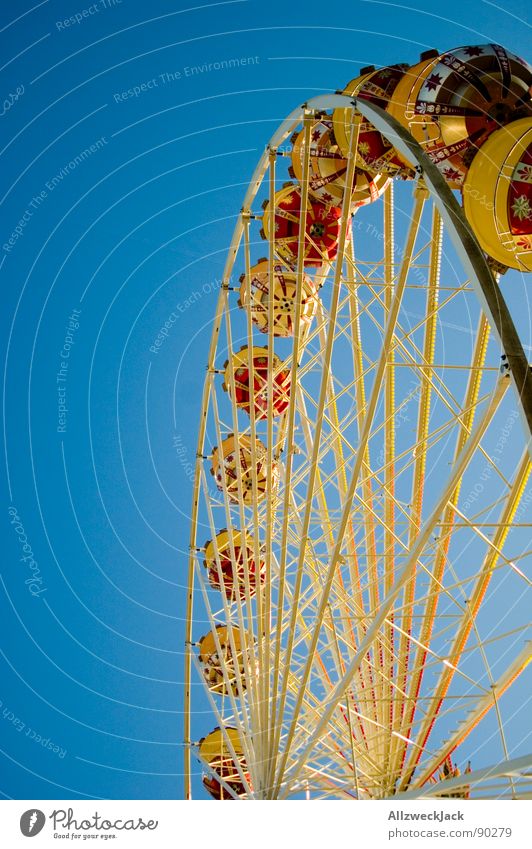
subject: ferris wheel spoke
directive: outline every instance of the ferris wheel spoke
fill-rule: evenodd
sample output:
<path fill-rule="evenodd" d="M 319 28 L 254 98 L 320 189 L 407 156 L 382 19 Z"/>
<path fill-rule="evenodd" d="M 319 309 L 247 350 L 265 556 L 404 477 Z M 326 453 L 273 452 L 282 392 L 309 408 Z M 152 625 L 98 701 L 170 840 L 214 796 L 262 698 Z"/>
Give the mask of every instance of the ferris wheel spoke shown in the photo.
<path fill-rule="evenodd" d="M 367 508 L 364 512 L 364 549 L 367 554 L 367 583 L 370 589 L 370 604 L 374 610 L 378 603 L 378 563 L 376 547 L 376 522 L 373 507 L 373 479 L 370 468 L 369 439 L 363 450 L 362 504 Z M 355 284 L 349 287 L 349 308 L 351 345 L 355 383 L 355 395 L 357 415 L 357 431 L 360 436 L 361 423 L 366 418 L 367 410 L 363 370 L 359 320 L 360 312 Z M 381 646 L 378 651 L 379 666 L 377 678 L 379 694 L 378 708 L 380 722 L 383 722 L 383 670 L 387 659 Z M 347 477 L 344 472 L 342 501 L 345 502 L 347 495 Z M 348 533 L 348 541 L 354 541 L 354 532 Z M 349 554 L 355 554 L 355 548 L 351 547 Z M 389 387 L 388 372 L 386 379 Z M 372 675 L 369 683 L 373 683 Z M 360 444 L 357 451 L 361 451 Z"/>
<path fill-rule="evenodd" d="M 420 386 L 425 382 L 429 384 L 441 403 L 445 405 L 451 414 L 457 415 L 462 413 L 463 409 L 443 379 L 438 373 L 436 368 L 432 363 L 432 358 L 427 358 L 411 338 L 409 333 L 400 328 L 402 335 L 395 335 L 393 343 L 396 349 L 401 351 L 404 360 L 402 364 L 412 369 L 420 379 Z M 483 365 L 477 366 L 473 364 L 470 369 L 483 370 Z M 375 318 L 371 316 L 379 331 L 380 326 Z M 435 318 L 440 321 L 439 310 Z"/>
<path fill-rule="evenodd" d="M 496 700 L 500 698 L 515 679 L 519 676 L 530 660 L 530 648 L 526 645 L 505 672 L 493 686 L 488 694 L 480 698 L 467 717 L 459 726 L 440 750 L 433 756 L 428 764 L 421 763 L 418 768 L 419 772 L 416 776 L 412 786 L 416 788 L 423 786 L 445 760 L 448 755 L 458 746 L 460 742 L 480 721 L 494 706 Z M 407 780 L 403 779 L 400 789 L 405 789 L 411 776 L 407 774 Z"/>
<path fill-rule="evenodd" d="M 330 322 L 324 358 L 324 368 L 321 379 L 313 453 L 308 477 L 307 496 L 308 500 L 303 521 L 300 553 L 294 595 L 297 606 L 301 583 L 302 563 L 309 529 L 311 505 L 314 499 L 314 489 L 316 481 L 317 456 L 322 430 L 322 417 L 326 399 L 327 382 L 324 376 L 329 368 L 334 340 L 335 317 L 338 309 L 341 270 L 349 217 L 349 194 L 345 192 L 342 209 L 343 215 L 340 228 L 339 249 L 337 260 L 330 313 Z M 305 157 L 304 176 L 302 184 L 302 208 L 306 209 L 306 193 L 308 189 L 308 165 L 309 143 L 305 148 Z M 348 161 L 346 184 L 351 186 L 353 178 L 355 165 L 355 157 L 353 152 Z M 359 119 L 352 118 L 351 139 L 358 139 Z M 284 693 L 286 689 L 282 686 L 279 707 L 279 717 L 284 712 Z M 308 672 L 301 684 L 298 705 L 302 703 Z M 289 665 L 292 649 L 292 637 L 289 633 L 288 641 L 287 660 Z M 300 241 L 305 237 L 305 226 L 303 216 L 300 222 Z M 281 764 L 279 772 L 282 776 L 287 754 L 286 750 L 281 756 Z M 302 268 L 303 257 L 301 251 L 298 255 L 298 272 L 303 273 Z M 315 649 L 317 638 L 311 642 L 310 659 Z M 293 727 L 289 733 L 288 747 L 293 733 Z M 319 628 L 323 617 L 323 611 L 321 611 Z M 296 707 L 295 719 L 300 708 Z"/>
<path fill-rule="evenodd" d="M 453 508 L 457 515 L 464 520 L 463 526 L 471 530 L 501 562 L 502 565 L 508 566 L 512 569 L 530 586 L 532 582 L 524 573 L 515 566 L 515 561 L 518 557 L 510 557 L 505 555 L 499 545 L 504 545 L 504 540 L 499 543 L 497 539 L 491 540 L 482 530 L 482 525 L 468 521 L 465 515 L 453 505 Z M 507 523 L 505 527 L 499 527 L 496 532 L 496 536 L 499 537 L 499 532 L 504 530 L 508 531 L 511 528 L 515 528 L 516 524 Z M 527 556 L 530 552 L 525 552 L 523 556 Z M 493 527 L 490 523 L 489 527 Z"/>
<path fill-rule="evenodd" d="M 327 400 L 328 420 L 332 425 L 330 438 L 336 473 L 336 484 L 337 492 L 341 502 L 345 499 L 347 484 L 346 469 L 349 456 L 355 454 L 354 450 L 348 441 L 341 438 L 345 430 L 345 425 L 339 421 L 337 406 L 337 399 L 331 386 Z M 349 582 L 360 611 L 364 609 L 360 583 L 360 575 L 357 567 L 354 572 L 350 570 Z M 353 534 L 348 534 L 347 548 L 350 562 L 355 563 L 355 551 Z M 329 537 L 328 550 L 330 556 L 334 547 L 335 538 L 333 531 Z M 340 583 L 340 592 L 344 587 L 340 571 L 337 576 Z M 344 455 L 344 443 L 348 451 L 348 456 Z M 331 480 L 332 476 L 325 478 L 324 484 Z M 323 333 L 321 341 L 325 345 L 325 337 Z M 369 527 L 368 531 L 371 537 L 373 528 Z M 320 456 L 317 462 L 322 462 Z"/>
<path fill-rule="evenodd" d="M 480 387 L 480 370 L 475 370 L 470 372 L 467 390 L 462 408 L 464 412 L 458 417 L 458 421 L 462 426 L 458 431 L 455 450 L 456 458 L 464 446 L 467 434 L 471 429 L 478 401 L 478 395 Z M 478 366 L 483 363 L 486 351 L 488 330 L 486 321 L 481 319 L 480 326 L 473 358 L 473 363 Z M 447 531 L 445 545 L 439 549 L 436 559 L 436 566 L 434 572 L 434 581 L 436 585 L 441 581 L 450 539 L 450 532 Z M 428 602 L 426 609 L 426 617 L 424 623 L 423 642 L 429 642 L 434 620 L 436 609 L 434 602 Z M 414 664 L 416 671 L 411 678 L 410 695 L 418 692 L 421 680 L 423 656 L 418 651 Z M 454 514 L 449 504 L 445 508 L 443 521 L 452 532 L 452 522 L 454 518 Z M 422 408 L 421 404 L 428 403 L 424 396 L 419 402 L 425 419 L 422 423 L 423 431 L 428 429 L 429 408 Z M 420 515 L 417 511 L 422 509 L 418 494 L 413 490 L 412 496 L 416 509 L 412 515 Z M 405 591 L 410 600 L 415 596 L 415 577 Z M 409 666 L 409 655 L 407 647 L 403 674 L 403 678 L 408 674 Z M 412 706 L 403 718 L 407 725 L 412 719 Z M 417 530 L 412 523 L 410 530 L 410 541 Z M 458 481 L 456 493 L 450 502 L 456 501 L 460 490 Z M 426 340 L 432 346 L 433 339 Z M 406 749 L 402 746 L 403 757 Z"/>
<path fill-rule="evenodd" d="M 324 531 L 323 537 L 326 543 L 329 556 L 334 545 L 334 524 L 330 514 L 324 487 L 318 466 L 316 473 L 316 490 L 318 497 L 320 513 L 320 523 Z M 360 639 L 360 631 L 358 627 L 356 635 L 352 625 L 346 632 L 346 626 L 349 622 L 349 607 L 346 603 L 345 596 L 345 589 L 340 573 L 338 579 L 343 600 L 342 610 L 346 614 L 342 621 L 342 634 L 349 644 L 355 645 L 356 640 Z M 303 396 L 299 392 L 297 400 L 302 412 L 302 423 L 307 452 L 311 454 L 312 440 L 311 432 L 306 419 L 306 413 Z M 349 585 L 355 601 L 355 609 L 363 611 L 363 605 L 359 577 L 356 573 L 351 572 Z M 338 460 L 341 460 L 341 452 L 338 456 L 338 446 L 336 446 L 336 453 Z M 337 462 L 337 468 L 343 466 L 342 462 Z"/>
<path fill-rule="evenodd" d="M 384 596 L 388 595 L 393 585 L 396 567 L 395 552 L 395 533 L 397 510 L 395 494 L 396 446 L 395 419 L 402 408 L 402 404 L 397 405 L 396 386 L 395 351 L 392 346 L 389 353 L 388 364 L 385 375 L 384 402 L 384 444 L 382 450 L 385 467 L 384 472 L 383 550 L 382 561 L 384 571 L 383 592 Z M 388 775 L 391 767 L 393 722 L 394 714 L 396 652 L 394 627 L 394 612 L 390 611 L 385 632 L 384 653 L 384 672 L 388 685 L 386 691 L 387 700 L 385 725 L 388 731 L 383 737 L 383 772 Z M 395 250 L 394 249 L 394 194 L 392 181 L 384 196 L 383 205 L 384 256 L 383 260 L 384 306 L 386 321 L 388 321 L 393 300 Z"/>
<path fill-rule="evenodd" d="M 336 686 L 323 706 L 322 716 L 310 736 L 308 743 L 300 754 L 291 776 L 292 780 L 296 777 L 314 745 L 322 737 L 330 716 L 345 693 L 366 652 L 370 649 L 396 598 L 416 566 L 419 557 L 448 500 L 495 412 L 507 387 L 507 381 L 501 377 L 491 399 L 487 405 L 482 417 L 471 434 L 454 464 L 447 482 L 430 517 L 426 521 L 388 597 L 384 599 L 354 657 L 347 667 L 346 673 Z"/>
<path fill-rule="evenodd" d="M 341 614 L 348 622 L 354 621 L 358 623 L 360 633 L 358 640 L 365 634 L 367 617 L 354 615 L 348 608 L 353 607 L 350 597 L 345 592 L 342 585 L 340 595 L 341 600 L 339 605 Z M 373 672 L 370 660 L 366 658 L 357 674 L 358 686 L 358 692 L 357 699 L 362 698 L 362 692 L 372 692 L 373 684 Z M 308 609 L 308 615 L 314 619 L 317 604 L 321 596 L 321 586 L 317 585 L 312 589 L 312 595 L 308 594 L 301 599 L 301 609 L 305 611 Z M 347 660 L 351 656 L 356 644 L 348 635 L 342 639 L 342 646 L 347 653 Z M 309 626 L 305 632 L 308 641 L 311 630 Z M 317 651 L 316 656 L 319 660 L 319 652 Z"/>
<path fill-rule="evenodd" d="M 269 765 L 268 784 L 270 790 L 273 785 L 279 746 L 281 724 L 288 685 L 286 665 L 284 675 L 281 670 L 281 618 L 278 614 L 275 636 L 275 654 L 273 670 L 272 713 L 270 728 L 270 734 L 272 757 Z M 279 574 L 279 610 L 283 611 L 286 586 L 286 559 L 289 512 L 289 505 L 291 500 L 292 468 L 294 449 L 295 400 L 293 391 L 289 400 L 288 415 L 287 453 L 285 464 L 285 483 L 282 508 L 283 522 L 281 534 L 281 560 Z M 304 216 L 301 216 L 298 234 L 298 253 L 296 273 L 296 290 L 291 371 L 291 387 L 296 386 L 300 354 L 301 309 L 301 294 L 303 289 L 305 224 Z M 306 211 L 308 199 L 308 177 L 310 158 L 311 115 L 306 113 L 304 117 L 304 137 L 305 141 L 301 195 L 301 209 Z M 270 280 L 273 280 L 273 265 L 275 253 L 275 212 L 274 208 L 275 182 L 270 171 L 269 202 L 270 227 L 269 256 L 269 264 Z M 273 298 L 270 296 L 269 311 L 269 319 L 273 316 Z M 273 333 L 273 321 L 269 321 L 269 333 Z M 283 677 L 280 691 L 278 684 Z"/>
<path fill-rule="evenodd" d="M 367 732 L 363 728 L 368 726 L 363 722 L 364 716 L 357 710 L 351 709 L 359 722 L 354 725 L 349 723 L 349 712 L 340 706 L 338 710 L 331 719 L 331 732 L 325 744 L 330 757 L 334 758 L 338 764 L 348 767 L 342 750 L 347 746 L 350 750 L 355 749 L 362 770 L 367 769 L 374 770 L 378 768 L 376 762 L 372 760 L 367 747 Z M 319 699 L 309 692 L 304 701 L 306 721 L 313 723 L 317 720 L 316 708 L 319 708 Z M 297 693 L 296 680 L 290 689 L 288 703 L 291 704 L 295 699 Z M 284 742 L 287 726 L 283 724 L 284 732 L 281 736 L 281 741 Z M 298 731 L 305 727 L 298 723 Z M 349 731 L 356 730 L 354 737 Z"/>
<path fill-rule="evenodd" d="M 314 605 L 314 598 L 319 595 L 319 580 L 321 569 L 321 564 L 318 558 L 312 552 L 312 548 L 310 546 L 307 553 L 311 556 L 305 558 L 304 565 L 312 581 L 312 595 L 299 594 L 298 616 L 304 613 L 308 610 L 312 616 Z M 341 673 L 342 664 L 337 647 L 338 639 L 335 622 L 330 616 L 327 621 L 327 647 L 333 658 L 338 674 Z M 350 645 L 353 640 L 353 634 L 348 634 L 344 627 L 344 623 L 342 620 L 341 625 L 342 640 L 347 640 Z M 302 636 L 308 641 L 308 633 L 311 631 L 310 626 L 305 626 Z M 346 614 L 344 618 L 347 625 L 349 623 L 349 619 Z M 343 585 L 341 586 L 342 596 L 345 596 Z M 321 660 L 318 652 L 317 658 L 321 667 Z M 344 603 L 344 613 L 347 614 L 348 610 Z M 297 648 L 297 641 L 294 641 L 294 648 Z"/>
<path fill-rule="evenodd" d="M 488 588 L 492 575 L 497 563 L 503 556 L 502 552 L 511 522 L 519 506 L 530 472 L 530 460 L 527 451 L 522 458 L 511 490 L 508 494 L 500 516 L 500 523 L 497 527 L 493 541 L 486 538 L 487 552 L 474 584 L 468 592 L 462 620 L 456 631 L 446 665 L 442 668 L 439 681 L 435 689 L 436 700 L 433 707 L 419 733 L 423 744 L 428 737 L 438 709 L 445 697 L 454 675 L 458 671 L 458 665 L 475 622 L 476 617 Z M 479 648 L 486 642 L 478 640 Z"/>
<path fill-rule="evenodd" d="M 491 707 L 495 709 L 498 731 L 492 732 L 489 738 L 483 741 L 483 745 L 487 744 L 498 732 L 504 755 L 508 758 L 508 752 L 501 717 L 498 699 L 522 670 L 528 661 L 521 662 L 518 658 L 518 671 L 510 681 L 504 681 L 496 683 L 491 675 L 490 670 L 484 655 L 484 660 L 489 677 L 489 687 L 480 687 L 477 682 L 472 681 L 469 690 L 455 697 L 458 701 L 457 706 L 448 705 L 449 696 L 446 696 L 445 704 L 448 706 L 439 714 L 439 719 L 447 721 L 449 716 L 458 711 L 462 717 L 467 710 L 467 717 L 460 722 L 459 729 L 465 729 L 466 735 L 470 733 Z M 480 690 L 484 693 L 475 707 L 465 701 L 470 698 L 473 690 Z M 423 767 L 430 758 L 428 750 L 423 748 L 424 752 L 427 756 L 420 766 Z M 483 653 L 485 642 L 479 640 L 477 648 Z M 529 659 L 530 650 L 526 646 L 523 653 Z M 411 777 L 414 768 L 407 773 L 408 778 L 405 787 Z M 478 715 L 477 710 L 479 704 L 483 705 L 482 710 Z M 504 660 L 504 655 L 510 650 L 506 650 L 500 657 Z M 416 765 L 421 758 L 416 757 Z M 524 629 L 519 629 L 522 636 Z M 474 720 L 470 723 L 472 716 Z M 459 744 L 455 742 L 454 747 Z M 419 723 L 415 722 L 414 727 Z M 473 757 L 475 752 L 471 752 Z"/>
<path fill-rule="evenodd" d="M 316 645 L 335 570 L 342 545 L 352 503 L 372 425 L 375 411 L 380 394 L 386 363 L 387 352 L 395 327 L 408 270 L 408 261 L 411 254 L 424 203 L 426 199 L 426 190 L 420 187 L 417 191 L 416 208 L 407 240 L 402 272 L 399 279 L 399 284 L 395 290 L 381 355 L 377 367 L 371 394 L 361 432 L 357 454 L 355 459 L 349 488 L 344 505 L 335 548 L 324 586 L 322 600 L 317 616 L 313 639 L 311 644 L 310 657 L 301 685 L 301 699 L 306 686 L 311 667 L 312 650 Z M 289 737 L 293 734 L 294 725 L 297 720 L 299 709 L 298 703 L 294 716 Z M 286 755 L 281 763 L 280 781 L 286 761 Z M 337 305 L 337 294 L 333 293 L 333 300 Z M 324 385 L 322 380 L 322 401 L 324 394 Z"/>

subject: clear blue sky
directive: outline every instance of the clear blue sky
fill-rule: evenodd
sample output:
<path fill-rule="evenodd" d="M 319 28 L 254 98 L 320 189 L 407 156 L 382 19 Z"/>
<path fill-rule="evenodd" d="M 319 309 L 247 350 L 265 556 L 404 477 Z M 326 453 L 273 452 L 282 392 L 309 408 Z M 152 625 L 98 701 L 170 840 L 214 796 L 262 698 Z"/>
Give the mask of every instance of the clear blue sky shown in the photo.
<path fill-rule="evenodd" d="M 441 3 L 412 0 L 412 6 L 357 0 L 337 5 L 316 1 L 272 4 L 250 0 L 210 4 L 132 0 L 23 2 L 4 5 L 0 13 L 3 114 L 1 192 L 2 361 L 7 363 L 4 421 L 8 469 L 3 498 L 2 612 L 0 793 L 16 798 L 179 798 L 182 794 L 182 659 L 190 481 L 186 466 L 193 462 L 205 358 L 216 289 L 236 214 L 257 157 L 279 121 L 307 96 L 340 88 L 364 65 L 416 61 L 421 50 L 497 41 L 525 57 L 530 47 L 524 0 L 511 3 L 511 10 L 481 0 Z M 180 317 L 158 347 L 154 343 L 169 314 L 177 308 Z M 525 289 L 516 275 L 514 303 L 525 302 Z M 528 313 L 520 311 L 521 328 L 528 338 Z M 210 68 L 224 60 L 233 67 Z"/>

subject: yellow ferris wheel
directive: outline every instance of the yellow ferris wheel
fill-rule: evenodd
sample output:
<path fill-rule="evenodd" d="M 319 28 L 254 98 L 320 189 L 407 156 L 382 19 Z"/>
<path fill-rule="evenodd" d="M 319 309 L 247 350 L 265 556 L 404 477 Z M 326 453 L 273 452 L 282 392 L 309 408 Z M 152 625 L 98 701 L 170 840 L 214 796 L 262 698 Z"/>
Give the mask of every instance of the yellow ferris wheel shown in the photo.
<path fill-rule="evenodd" d="M 230 247 L 214 317 L 203 396 L 192 507 L 185 672 L 185 778 L 187 799 L 192 795 L 193 774 L 203 773 L 203 789 L 216 799 L 444 797 L 530 798 L 532 755 L 512 758 L 514 707 L 504 697 L 530 661 L 530 523 L 527 519 L 532 423 L 532 375 L 499 282 L 506 270 L 532 271 L 532 68 L 497 44 L 426 53 L 414 67 L 367 68 L 340 93 L 310 99 L 287 118 L 273 136 L 251 179 Z M 196 704 L 212 708 L 210 725 Z"/>

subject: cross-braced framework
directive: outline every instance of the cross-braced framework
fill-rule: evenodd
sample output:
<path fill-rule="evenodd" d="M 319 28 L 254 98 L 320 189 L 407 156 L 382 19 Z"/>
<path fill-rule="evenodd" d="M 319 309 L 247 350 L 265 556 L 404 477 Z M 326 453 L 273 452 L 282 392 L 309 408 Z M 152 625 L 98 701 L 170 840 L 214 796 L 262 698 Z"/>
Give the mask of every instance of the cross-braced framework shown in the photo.
<path fill-rule="evenodd" d="M 529 610 L 530 488 L 530 371 L 498 286 L 452 195 L 414 141 L 380 110 L 342 96 L 316 98 L 291 115 L 274 136 L 253 177 L 235 231 L 216 308 L 205 379 L 192 512 L 185 698 L 186 797 L 191 797 L 192 757 L 201 738 L 217 725 L 218 750 L 199 747 L 204 774 L 222 798 L 369 798 L 436 796 L 529 797 L 532 757 L 510 760 L 519 709 L 502 697 L 530 660 Z M 352 110 L 346 185 L 352 185 L 361 112 L 418 166 L 415 181 L 391 182 L 378 200 L 351 213 L 349 192 L 343 197 L 336 258 L 320 265 L 309 284 L 304 258 L 309 249 L 302 216 L 296 235 L 296 260 L 291 272 L 283 265 L 287 247 L 276 230 L 274 195 L 285 178 L 281 144 L 296 128 L 303 131 L 300 209 L 308 209 L 311 132 L 319 111 L 341 105 Z M 266 201 L 263 224 L 269 252 L 262 266 L 271 284 L 258 321 L 252 270 L 266 247 L 260 236 L 261 201 Z M 277 336 L 283 311 L 292 308 L 290 334 Z M 285 302 L 272 296 L 272 280 L 281 279 Z M 480 739 L 476 730 L 482 720 L 486 730 Z"/>

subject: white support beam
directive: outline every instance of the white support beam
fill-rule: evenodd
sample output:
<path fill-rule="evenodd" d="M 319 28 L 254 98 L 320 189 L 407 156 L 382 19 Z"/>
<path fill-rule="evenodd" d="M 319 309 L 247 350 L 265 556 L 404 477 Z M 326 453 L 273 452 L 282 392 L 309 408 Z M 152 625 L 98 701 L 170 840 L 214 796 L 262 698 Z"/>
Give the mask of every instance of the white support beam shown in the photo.
<path fill-rule="evenodd" d="M 372 648 L 382 626 L 386 620 L 397 596 L 416 568 L 418 559 L 421 555 L 450 497 L 475 451 L 485 431 L 493 417 L 509 383 L 505 377 L 501 377 L 491 398 L 477 424 L 452 468 L 447 482 L 431 514 L 424 524 L 412 549 L 392 589 L 383 601 L 379 610 L 344 675 L 323 703 L 323 712 L 320 720 L 310 736 L 307 744 L 302 750 L 289 776 L 282 780 L 288 784 L 296 778 L 316 743 L 326 731 L 327 725 L 340 700 L 344 698 L 354 675 L 368 651 Z"/>

